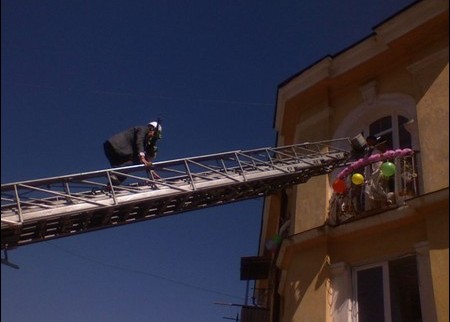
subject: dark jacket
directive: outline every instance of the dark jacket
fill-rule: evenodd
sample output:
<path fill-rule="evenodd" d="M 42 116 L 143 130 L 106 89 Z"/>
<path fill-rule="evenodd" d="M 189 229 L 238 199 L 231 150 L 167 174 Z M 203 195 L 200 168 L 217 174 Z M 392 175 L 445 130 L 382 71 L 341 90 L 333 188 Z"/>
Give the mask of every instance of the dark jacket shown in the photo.
<path fill-rule="evenodd" d="M 114 135 L 107 140 L 112 147 L 117 157 L 121 159 L 132 160 L 135 164 L 139 163 L 139 153 L 142 152 L 146 153 L 146 156 L 150 157 L 154 157 L 154 153 L 156 149 L 154 140 L 150 140 L 147 136 L 148 130 L 148 126 L 136 126 L 119 133 Z"/>

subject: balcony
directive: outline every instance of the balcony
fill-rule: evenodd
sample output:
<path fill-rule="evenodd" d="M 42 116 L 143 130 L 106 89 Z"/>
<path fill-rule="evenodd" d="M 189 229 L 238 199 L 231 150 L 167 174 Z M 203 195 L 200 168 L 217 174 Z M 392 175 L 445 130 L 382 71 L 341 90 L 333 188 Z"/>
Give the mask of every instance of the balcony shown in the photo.
<path fill-rule="evenodd" d="M 406 199 L 414 197 L 418 195 L 418 180 L 416 159 L 414 151 L 410 149 L 397 149 L 361 158 L 352 163 L 338 174 L 333 182 L 333 193 L 329 201 L 328 224 L 335 226 L 348 221 L 378 213 L 393 208 L 403 205 Z"/>

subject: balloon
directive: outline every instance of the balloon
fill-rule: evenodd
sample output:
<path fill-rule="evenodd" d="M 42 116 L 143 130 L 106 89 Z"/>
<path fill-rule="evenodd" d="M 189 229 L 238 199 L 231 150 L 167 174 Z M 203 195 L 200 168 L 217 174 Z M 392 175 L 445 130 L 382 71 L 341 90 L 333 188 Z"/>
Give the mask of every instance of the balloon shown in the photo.
<path fill-rule="evenodd" d="M 282 237 L 280 235 L 276 234 L 272 239 L 275 244 L 280 244 L 282 240 Z"/>
<path fill-rule="evenodd" d="M 409 148 L 407 148 L 403 149 L 403 151 L 404 155 L 408 155 L 411 154 L 411 156 L 414 152 L 413 150 Z"/>
<path fill-rule="evenodd" d="M 395 157 L 395 151 L 393 150 L 389 150 L 383 153 L 383 157 L 387 158 L 391 158 Z"/>
<path fill-rule="evenodd" d="M 394 163 L 387 161 L 388 162 L 384 162 L 381 166 L 381 172 L 384 176 L 388 177 L 392 176 L 395 172 L 396 171 L 396 167 Z"/>
<path fill-rule="evenodd" d="M 381 160 L 381 155 L 379 154 L 375 154 L 370 156 L 369 156 L 368 160 L 370 161 L 368 162 L 377 162 Z"/>
<path fill-rule="evenodd" d="M 400 155 L 400 157 L 404 157 L 409 155 L 410 154 L 409 151 L 408 151 L 405 149 L 403 149 Z"/>
<path fill-rule="evenodd" d="M 351 179 L 353 184 L 358 185 L 360 185 L 364 183 L 364 177 L 363 175 L 359 173 L 354 173 L 356 174 L 353 174 Z"/>
<path fill-rule="evenodd" d="M 348 167 L 344 169 L 342 173 L 343 177 L 345 177 L 349 175 L 352 171 L 353 170 L 349 167 Z M 342 179 L 342 177 L 339 178 Z"/>
<path fill-rule="evenodd" d="M 355 169 L 362 167 L 364 164 L 364 159 L 360 159 L 356 161 L 352 164 L 352 168 Z"/>
<path fill-rule="evenodd" d="M 345 192 L 346 188 L 345 182 L 341 179 L 337 179 L 333 182 L 332 186 L 335 192 L 337 193 L 341 193 Z"/>
<path fill-rule="evenodd" d="M 396 149 L 394 152 L 394 157 L 398 157 L 402 156 L 403 150 L 401 149 Z"/>

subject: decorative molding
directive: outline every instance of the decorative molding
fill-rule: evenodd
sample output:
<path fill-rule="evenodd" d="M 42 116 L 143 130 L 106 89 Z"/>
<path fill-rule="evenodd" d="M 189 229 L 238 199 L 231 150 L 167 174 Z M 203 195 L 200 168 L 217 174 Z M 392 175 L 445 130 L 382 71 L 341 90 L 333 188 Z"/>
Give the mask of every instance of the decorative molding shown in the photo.
<path fill-rule="evenodd" d="M 360 43 L 357 44 L 352 47 L 344 52 L 333 58 L 329 73 L 331 77 L 335 77 L 340 75 L 362 64 L 385 51 L 388 50 L 388 46 L 383 42 L 375 35 L 372 35 Z"/>
<path fill-rule="evenodd" d="M 387 43 L 399 38 L 419 26 L 430 20 L 436 16 L 448 10 L 448 0 L 429 0 L 427 1 L 421 1 L 414 6 L 389 20 L 374 29 L 377 35 Z"/>
<path fill-rule="evenodd" d="M 429 67 L 432 64 L 439 61 L 446 61 L 448 62 L 449 53 L 449 49 L 447 46 L 446 48 L 432 54 L 406 67 L 407 70 L 414 76 L 424 70 L 426 71 Z"/>
<path fill-rule="evenodd" d="M 374 80 L 364 85 L 359 88 L 363 101 L 366 105 L 372 105 L 375 101 L 377 97 L 378 94 L 377 89 L 377 82 Z"/>
<path fill-rule="evenodd" d="M 416 104 L 415 100 L 411 96 L 400 93 L 392 93 L 390 94 L 385 94 L 377 95 L 374 102 L 370 105 L 368 105 L 364 102 L 354 108 L 340 123 L 334 133 L 333 138 L 351 137 L 370 124 L 380 118 L 388 115 L 399 114 L 410 119 L 416 118 L 415 110 Z M 354 128 L 356 123 L 360 128 Z M 353 134 L 348 132 L 354 130 Z"/>

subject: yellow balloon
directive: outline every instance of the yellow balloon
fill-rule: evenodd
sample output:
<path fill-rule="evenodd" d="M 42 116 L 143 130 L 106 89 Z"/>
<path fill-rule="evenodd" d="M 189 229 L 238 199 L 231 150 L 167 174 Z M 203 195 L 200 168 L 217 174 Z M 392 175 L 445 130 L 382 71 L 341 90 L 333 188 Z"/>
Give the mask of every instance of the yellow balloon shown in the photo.
<path fill-rule="evenodd" d="M 359 173 L 354 173 L 356 174 L 353 174 L 351 179 L 353 184 L 358 185 L 360 185 L 364 183 L 364 177 L 363 175 Z"/>

